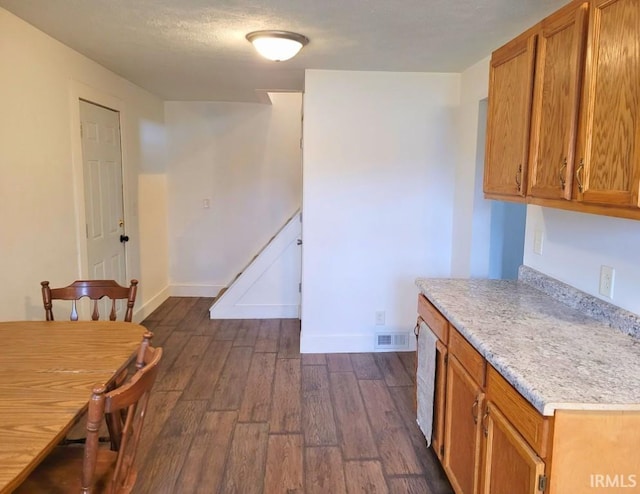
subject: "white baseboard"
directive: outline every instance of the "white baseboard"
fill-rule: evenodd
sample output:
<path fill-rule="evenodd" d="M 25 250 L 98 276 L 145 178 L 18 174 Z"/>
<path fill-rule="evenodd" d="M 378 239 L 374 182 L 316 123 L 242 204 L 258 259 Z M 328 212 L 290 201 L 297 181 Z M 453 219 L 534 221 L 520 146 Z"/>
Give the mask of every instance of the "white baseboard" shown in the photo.
<path fill-rule="evenodd" d="M 298 305 L 234 305 L 232 306 L 218 306 L 216 309 L 215 319 L 298 319 Z"/>
<path fill-rule="evenodd" d="M 187 284 L 172 284 L 170 288 L 171 296 L 188 297 L 216 297 L 221 289 L 224 288 L 224 285 L 209 285 Z"/>
<path fill-rule="evenodd" d="M 369 353 L 390 352 L 411 351 L 415 350 L 415 339 L 411 333 L 410 348 L 406 349 L 379 349 L 375 348 L 375 333 L 337 334 L 323 334 L 305 335 L 304 324 L 301 334 L 301 344 L 300 349 L 301 353 Z"/>
<path fill-rule="evenodd" d="M 301 345 L 300 349 L 301 353 L 367 353 L 375 351 L 374 344 L 374 337 L 370 333 L 346 334 L 317 334 L 306 336 L 303 328 L 301 335 Z"/>
<path fill-rule="evenodd" d="M 170 287 L 167 286 L 157 294 L 153 297 L 141 307 L 136 310 L 134 308 L 133 321 L 134 322 L 138 323 L 142 321 L 147 317 L 163 303 L 170 295 Z"/>

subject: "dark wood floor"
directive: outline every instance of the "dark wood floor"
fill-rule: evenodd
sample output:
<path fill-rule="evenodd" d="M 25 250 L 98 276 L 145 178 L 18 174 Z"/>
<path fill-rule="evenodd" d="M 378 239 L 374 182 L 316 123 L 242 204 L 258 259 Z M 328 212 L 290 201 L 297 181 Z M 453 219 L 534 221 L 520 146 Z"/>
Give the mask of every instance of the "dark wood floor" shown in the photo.
<path fill-rule="evenodd" d="M 134 493 L 240 493 L 305 493 L 309 494 L 400 493 L 440 494 L 452 491 L 435 457 L 416 426 L 412 408 L 414 353 L 340 354 L 300 355 L 299 350 L 299 320 L 209 320 L 207 311 L 213 300 L 206 298 L 170 298 L 142 323 L 155 333 L 154 344 L 165 348 L 161 371 L 153 393 L 138 460 L 140 474 Z"/>

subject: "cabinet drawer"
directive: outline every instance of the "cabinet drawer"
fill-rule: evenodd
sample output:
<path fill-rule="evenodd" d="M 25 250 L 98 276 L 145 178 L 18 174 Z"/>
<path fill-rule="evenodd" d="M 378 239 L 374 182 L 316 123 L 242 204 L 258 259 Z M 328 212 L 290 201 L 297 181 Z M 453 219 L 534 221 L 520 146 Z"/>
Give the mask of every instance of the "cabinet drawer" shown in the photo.
<path fill-rule="evenodd" d="M 485 375 L 486 361 L 458 331 L 451 326 L 449 340 L 449 352 L 454 355 L 476 382 L 479 386 L 484 386 L 485 380 Z"/>
<path fill-rule="evenodd" d="M 518 431 L 542 459 L 547 456 L 549 432 L 551 424 L 551 418 L 543 416 L 491 366 L 488 366 L 487 375 L 487 398 L 495 404 L 509 421 Z"/>
<path fill-rule="evenodd" d="M 446 319 L 427 299 L 424 295 L 420 294 L 418 296 L 418 313 L 426 323 L 432 331 L 443 343 L 448 344 L 448 323 Z"/>

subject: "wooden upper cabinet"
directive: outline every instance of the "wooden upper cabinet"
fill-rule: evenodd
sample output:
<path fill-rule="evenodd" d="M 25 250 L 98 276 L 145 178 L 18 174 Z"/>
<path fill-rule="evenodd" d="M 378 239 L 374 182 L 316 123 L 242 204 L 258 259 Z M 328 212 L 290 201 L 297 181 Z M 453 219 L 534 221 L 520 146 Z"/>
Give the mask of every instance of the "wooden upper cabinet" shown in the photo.
<path fill-rule="evenodd" d="M 493 53 L 490 68 L 489 102 L 485 159 L 484 190 L 486 198 L 519 201 L 577 211 L 636 219 L 640 218 L 640 0 L 574 0 L 569 4 Z"/>
<path fill-rule="evenodd" d="M 575 145 L 577 134 L 579 105 L 586 39 L 588 2 L 581 1 L 571 3 L 542 22 L 537 44 L 535 86 L 533 104 L 531 136 L 529 186 L 528 194 L 535 197 L 570 200 L 573 178 Z"/>
<path fill-rule="evenodd" d="M 640 2 L 636 0 L 592 0 L 587 53 L 587 59 L 577 168 L 575 174 L 576 197 L 580 202 L 637 208 L 640 177 Z"/>
<path fill-rule="evenodd" d="M 485 158 L 484 191 L 486 196 L 504 199 L 525 199 L 532 97 L 534 78 L 534 66 L 536 35 L 536 30 L 529 30 L 493 53 L 490 66 L 489 103 L 487 125 L 487 136 Z"/>

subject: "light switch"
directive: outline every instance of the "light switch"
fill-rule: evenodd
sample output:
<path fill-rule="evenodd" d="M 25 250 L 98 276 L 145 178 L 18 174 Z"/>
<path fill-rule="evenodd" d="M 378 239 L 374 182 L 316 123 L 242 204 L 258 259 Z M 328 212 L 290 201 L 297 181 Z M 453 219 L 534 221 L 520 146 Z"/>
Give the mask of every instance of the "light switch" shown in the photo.
<path fill-rule="evenodd" d="M 613 298 L 613 291 L 615 275 L 615 269 L 610 266 L 602 265 L 600 272 L 599 293 L 604 296 L 611 299 Z"/>
<path fill-rule="evenodd" d="M 543 247 L 543 234 L 542 230 L 538 229 L 536 229 L 534 235 L 534 243 L 533 250 L 535 254 L 542 255 Z"/>
<path fill-rule="evenodd" d="M 210 200 L 208 198 L 204 198 L 206 199 L 203 199 L 203 208 L 205 209 L 209 209 L 210 207 Z"/>

